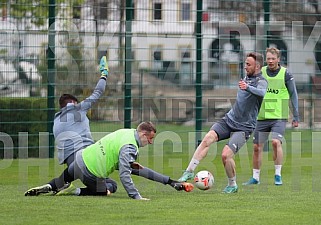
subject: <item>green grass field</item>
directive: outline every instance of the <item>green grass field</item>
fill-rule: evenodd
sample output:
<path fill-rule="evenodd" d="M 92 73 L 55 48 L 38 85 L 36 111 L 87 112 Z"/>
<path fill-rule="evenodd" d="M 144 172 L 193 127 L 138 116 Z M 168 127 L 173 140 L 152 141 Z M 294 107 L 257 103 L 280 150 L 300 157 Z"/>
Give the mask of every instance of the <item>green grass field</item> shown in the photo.
<path fill-rule="evenodd" d="M 249 179 L 252 173 L 251 166 L 251 143 L 244 147 L 235 158 L 237 167 L 237 180 L 239 187 L 239 193 L 227 195 L 220 193 L 227 183 L 220 157 L 221 150 L 225 142 L 220 143 L 212 147 L 208 157 L 201 162 L 196 171 L 205 169 L 211 171 L 215 178 L 215 184 L 213 188 L 207 191 L 201 191 L 197 189 L 190 193 L 178 192 L 169 186 L 157 183 L 138 177 L 133 177 L 134 181 L 142 196 L 151 199 L 150 201 L 138 201 L 130 199 L 119 182 L 118 192 L 109 197 L 48 196 L 25 197 L 24 193 L 28 188 L 45 183 L 63 170 L 62 166 L 57 165 L 57 159 L 32 159 L 0 160 L 0 182 L 1 210 L 0 223 L 5 225 L 14 224 L 121 224 L 270 224 L 319 224 L 321 220 L 320 208 L 321 194 L 321 156 L 318 137 L 321 136 L 319 132 L 288 130 L 287 135 L 287 142 L 285 146 L 285 162 L 282 171 L 284 186 L 277 186 L 273 185 L 274 168 L 270 153 L 265 152 L 260 185 L 253 187 L 245 187 L 241 184 Z M 140 149 L 140 162 L 146 166 L 177 179 L 186 167 L 195 146 L 193 136 L 184 127 L 176 126 L 160 126 L 153 147 Z M 118 181 L 117 171 L 111 176 Z M 81 186 L 80 182 L 75 184 Z"/>

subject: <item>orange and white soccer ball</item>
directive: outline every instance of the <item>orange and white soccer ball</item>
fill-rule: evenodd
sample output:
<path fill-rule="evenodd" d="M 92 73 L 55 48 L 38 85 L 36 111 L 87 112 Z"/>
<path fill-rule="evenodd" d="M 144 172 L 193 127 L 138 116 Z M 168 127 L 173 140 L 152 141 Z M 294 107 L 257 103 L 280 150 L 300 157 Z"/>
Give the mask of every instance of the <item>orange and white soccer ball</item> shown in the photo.
<path fill-rule="evenodd" d="M 195 185 L 198 189 L 203 190 L 207 190 L 211 188 L 214 184 L 214 177 L 211 172 L 204 170 L 202 171 L 200 171 L 195 175 L 194 180 Z"/>

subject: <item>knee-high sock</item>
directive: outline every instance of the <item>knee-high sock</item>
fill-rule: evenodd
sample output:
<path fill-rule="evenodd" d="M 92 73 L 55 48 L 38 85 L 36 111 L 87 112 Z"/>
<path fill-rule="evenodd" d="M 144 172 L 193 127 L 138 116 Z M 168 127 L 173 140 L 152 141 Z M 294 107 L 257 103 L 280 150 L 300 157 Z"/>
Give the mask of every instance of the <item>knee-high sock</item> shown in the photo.
<path fill-rule="evenodd" d="M 56 191 L 64 186 L 65 183 L 69 182 L 69 183 L 74 180 L 74 177 L 70 174 L 68 172 L 68 168 L 66 168 L 59 177 L 53 179 L 48 183 L 51 185 L 52 189 L 52 191 Z"/>

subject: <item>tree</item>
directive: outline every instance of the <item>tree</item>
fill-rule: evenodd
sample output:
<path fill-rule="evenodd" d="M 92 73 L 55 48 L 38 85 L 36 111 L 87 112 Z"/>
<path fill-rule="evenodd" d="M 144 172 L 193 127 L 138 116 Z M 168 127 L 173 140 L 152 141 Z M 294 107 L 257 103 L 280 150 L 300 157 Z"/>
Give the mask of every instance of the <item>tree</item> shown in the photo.
<path fill-rule="evenodd" d="M 18 20 L 19 21 L 29 19 L 30 23 L 37 26 L 42 26 L 46 24 L 48 18 L 48 14 L 49 0 L 40 0 L 36 1 L 32 0 L 18 0 L 14 1 L 8 0 L 0 0 L 2 7 L 3 12 L 5 11 L 7 16 Z M 71 12 L 76 8 L 81 6 L 85 0 L 75 0 L 71 1 L 63 0 L 55 0 L 56 10 L 56 14 L 63 10 L 63 6 L 67 6 L 71 8 Z"/>

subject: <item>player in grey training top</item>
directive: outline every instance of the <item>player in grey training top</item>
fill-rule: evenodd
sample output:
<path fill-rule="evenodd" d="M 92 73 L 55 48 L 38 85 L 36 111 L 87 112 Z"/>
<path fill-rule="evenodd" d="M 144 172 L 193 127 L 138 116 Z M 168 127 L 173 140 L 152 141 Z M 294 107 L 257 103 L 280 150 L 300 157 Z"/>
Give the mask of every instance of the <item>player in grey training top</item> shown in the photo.
<path fill-rule="evenodd" d="M 78 104 L 78 100 L 73 96 L 68 94 L 64 94 L 60 97 L 59 102 L 61 108 L 59 112 L 55 114 L 54 121 L 53 131 L 58 152 L 58 159 L 60 164 L 66 163 L 69 167 L 71 161 L 73 162 L 74 153 L 94 143 L 91 133 L 89 124 L 89 120 L 87 116 L 88 109 L 91 109 L 93 103 L 95 103 L 105 91 L 106 83 L 106 79 L 99 79 L 99 80 L 91 96 L 82 101 Z M 69 157 L 73 158 L 68 160 L 68 156 Z"/>
<path fill-rule="evenodd" d="M 228 179 L 228 184 L 223 191 L 225 193 L 234 193 L 238 191 L 238 187 L 236 181 L 235 163 L 233 157 L 246 142 L 255 128 L 257 116 L 267 89 L 267 81 L 262 75 L 261 70 L 263 63 L 263 57 L 260 53 L 248 53 L 245 62 L 245 68 L 247 75 L 243 80 L 239 81 L 239 88 L 236 100 L 232 108 L 223 118 L 213 125 L 196 150 L 186 170 L 179 181 L 185 181 L 194 177 L 194 171 L 201 160 L 207 155 L 210 145 L 215 142 L 229 138 L 228 142 L 225 146 L 222 152 L 222 159 Z"/>
<path fill-rule="evenodd" d="M 65 164 L 69 167 L 74 160 L 76 152 L 94 143 L 91 133 L 89 124 L 89 120 L 87 116 L 88 110 L 92 107 L 93 103 L 97 102 L 100 97 L 104 93 L 107 82 L 109 71 L 105 55 L 101 60 L 99 65 L 101 74 L 100 78 L 92 94 L 80 103 L 77 98 L 70 94 L 62 94 L 59 100 L 60 111 L 55 114 L 54 121 L 53 131 L 58 152 L 58 159 L 60 164 Z M 47 193 L 51 191 L 55 192 L 59 191 L 59 187 L 63 187 L 67 181 L 73 179 L 64 171 L 60 176 L 51 180 L 45 185 L 29 189 L 24 195 L 37 195 L 43 193 Z M 106 185 L 110 192 L 116 192 L 117 188 L 117 184 L 113 179 L 105 178 Z"/>

